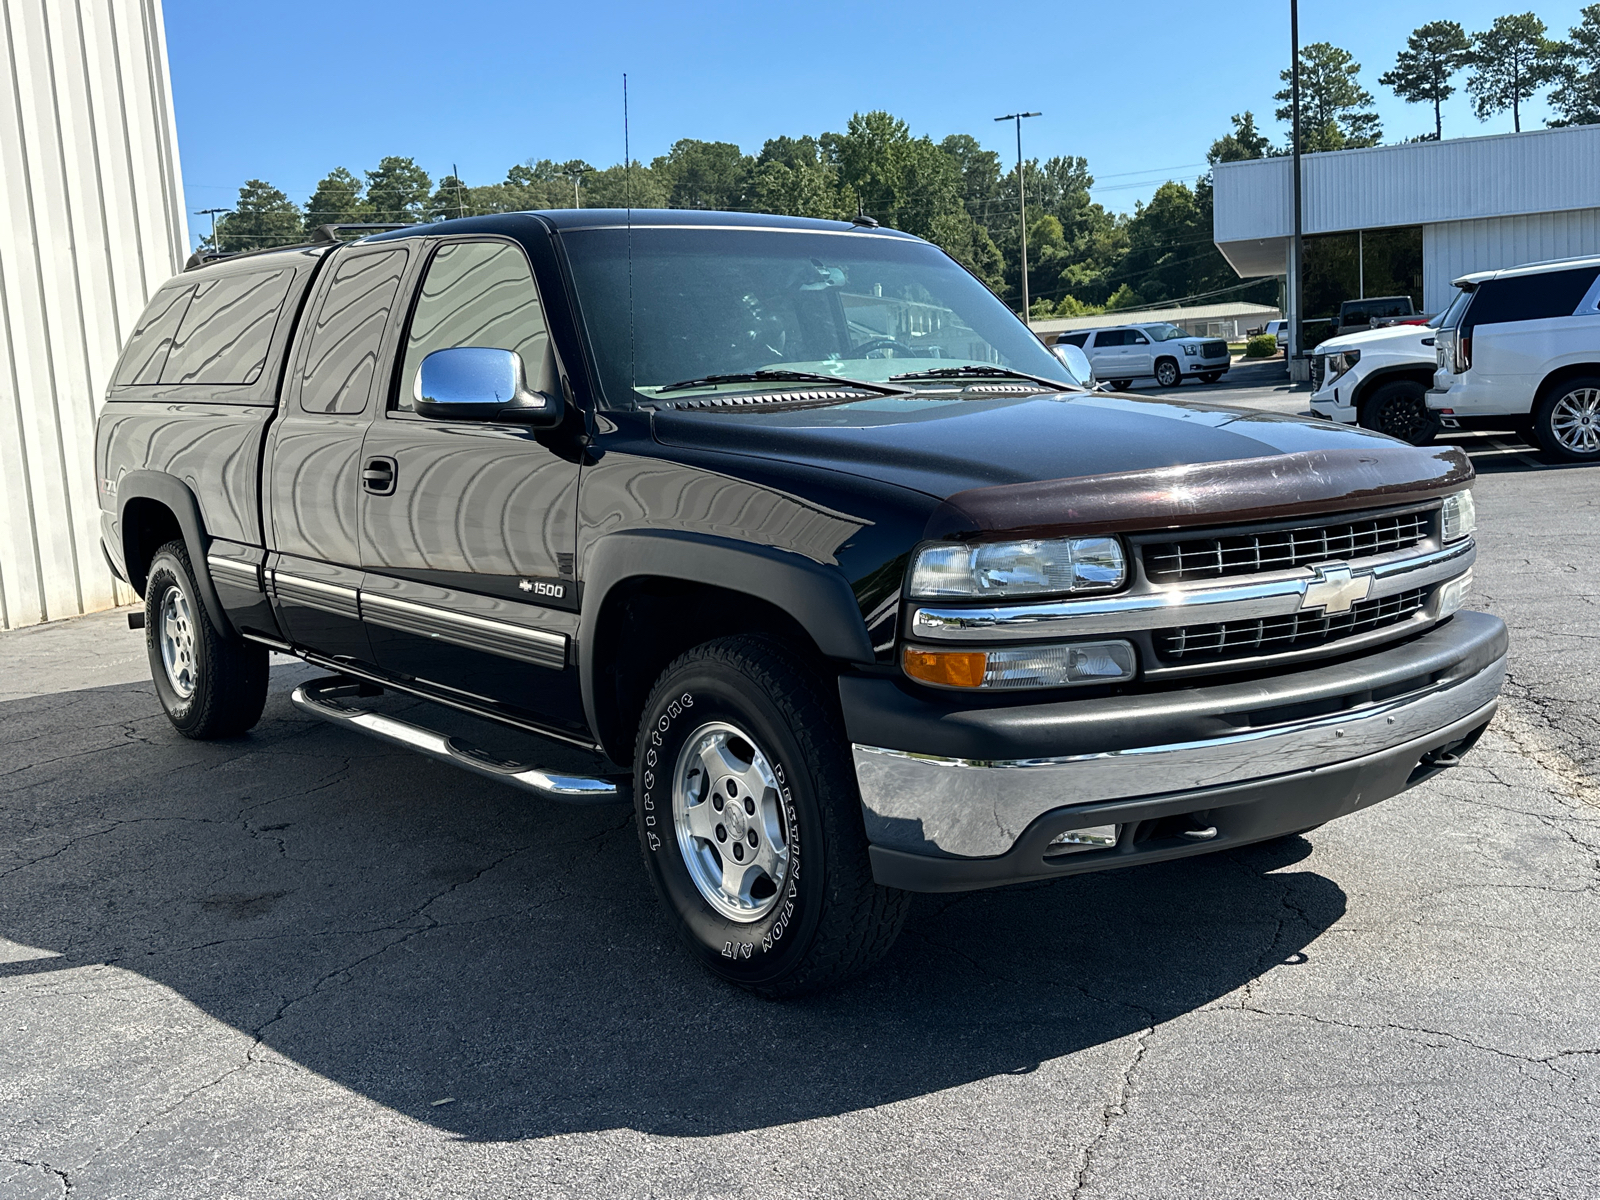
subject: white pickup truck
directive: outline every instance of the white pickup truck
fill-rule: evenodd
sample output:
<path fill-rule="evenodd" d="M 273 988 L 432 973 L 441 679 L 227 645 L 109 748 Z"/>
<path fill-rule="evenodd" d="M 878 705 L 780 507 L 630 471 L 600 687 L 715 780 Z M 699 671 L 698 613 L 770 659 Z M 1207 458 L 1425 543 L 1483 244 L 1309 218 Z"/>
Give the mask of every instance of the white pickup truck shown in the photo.
<path fill-rule="evenodd" d="M 1319 344 L 1312 353 L 1310 409 L 1315 415 L 1343 423 L 1355 423 L 1417 445 L 1427 444 L 1438 432 L 1442 419 L 1427 406 L 1427 394 L 1434 381 L 1436 329 L 1430 325 L 1406 325 L 1375 328 L 1331 338 Z"/>

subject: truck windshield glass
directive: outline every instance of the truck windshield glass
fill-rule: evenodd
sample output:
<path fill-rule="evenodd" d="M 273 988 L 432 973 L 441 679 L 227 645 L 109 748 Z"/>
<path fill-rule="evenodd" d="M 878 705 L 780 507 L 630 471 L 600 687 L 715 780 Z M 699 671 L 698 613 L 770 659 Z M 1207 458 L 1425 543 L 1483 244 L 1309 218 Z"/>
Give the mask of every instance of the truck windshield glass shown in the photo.
<path fill-rule="evenodd" d="M 578 230 L 563 234 L 585 322 L 609 405 L 628 408 L 673 383 L 757 371 L 797 371 L 876 382 L 909 373 L 966 365 L 1001 367 L 1073 384 L 1059 360 L 981 283 L 937 249 L 925 243 L 863 232 L 834 233 L 787 230 L 636 227 L 630 232 L 623 228 Z M 786 391 L 827 384 L 773 380 L 705 385 L 697 390 Z M 950 387 L 949 380 L 932 380 L 917 387 Z M 680 388 L 670 392 L 674 398 L 694 391 Z"/>
<path fill-rule="evenodd" d="M 1181 328 L 1169 323 L 1160 323 L 1141 327 L 1154 341 L 1161 342 L 1189 337 Z"/>

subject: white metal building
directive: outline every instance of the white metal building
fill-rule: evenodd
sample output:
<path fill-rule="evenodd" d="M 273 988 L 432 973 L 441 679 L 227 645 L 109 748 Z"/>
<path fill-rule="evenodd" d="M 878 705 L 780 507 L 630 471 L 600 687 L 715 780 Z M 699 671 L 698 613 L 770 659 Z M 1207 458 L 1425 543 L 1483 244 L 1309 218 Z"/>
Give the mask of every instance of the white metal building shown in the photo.
<path fill-rule="evenodd" d="M 1260 330 L 1269 321 L 1281 318 L 1282 313 L 1275 307 L 1247 302 L 1226 302 L 1216 304 L 1181 306 L 1129 311 L 1114 311 L 1092 316 L 1034 319 L 1029 324 L 1035 333 L 1041 335 L 1130 324 L 1172 323 L 1192 335 L 1240 340 L 1252 330 Z"/>
<path fill-rule="evenodd" d="M 1580 126 L 1303 156 L 1303 231 L 1308 238 L 1339 234 L 1354 235 L 1356 280 L 1377 275 L 1387 282 L 1386 264 L 1374 261 L 1374 253 L 1387 254 L 1395 238 L 1376 235 L 1420 226 L 1422 308 L 1429 312 L 1442 308 L 1451 297 L 1450 281 L 1464 273 L 1600 252 L 1600 126 Z M 1243 278 L 1284 275 L 1293 226 L 1291 158 L 1281 157 L 1216 165 L 1213 174 L 1215 189 L 1214 241 Z M 1319 315 L 1308 297 L 1306 317 Z M 1313 246 L 1308 242 L 1308 271 L 1312 265 Z"/>
<path fill-rule="evenodd" d="M 182 267 L 188 240 L 160 0 L 0 0 L 0 60 L 6 74 L 0 92 L 0 506 L 0 629 L 102 609 L 134 597 L 111 576 L 99 547 L 99 519 L 93 471 L 94 424 L 120 345 L 152 292 Z"/>

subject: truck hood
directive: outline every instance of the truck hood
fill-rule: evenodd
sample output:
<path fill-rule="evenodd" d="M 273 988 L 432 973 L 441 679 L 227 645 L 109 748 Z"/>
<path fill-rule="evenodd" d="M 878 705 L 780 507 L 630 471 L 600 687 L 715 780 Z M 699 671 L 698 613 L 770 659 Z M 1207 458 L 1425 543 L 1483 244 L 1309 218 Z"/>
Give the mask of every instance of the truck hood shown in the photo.
<path fill-rule="evenodd" d="M 1329 353 L 1351 348 L 1364 349 L 1382 346 L 1386 351 L 1403 352 L 1414 349 L 1419 356 L 1431 359 L 1434 355 L 1433 348 L 1422 346 L 1423 338 L 1433 338 L 1437 333 L 1436 329 L 1423 325 L 1400 325 L 1379 328 L 1331 338 L 1319 343 L 1313 353 Z"/>
<path fill-rule="evenodd" d="M 1002 489 L 1017 496 L 1044 482 L 1136 474 L 1164 478 L 1205 465 L 1308 455 L 1355 460 L 1377 456 L 1419 479 L 1438 473 L 1424 462 L 1431 455 L 1363 429 L 1243 409 L 1097 393 L 1076 393 L 983 399 L 877 398 L 827 407 L 731 411 L 658 410 L 653 417 L 654 437 L 666 445 L 769 460 L 775 478 L 786 464 L 865 476 L 945 500 L 976 489 Z M 1420 456 L 1415 464 L 1399 468 L 1396 452 Z M 1274 473 L 1292 469 L 1287 463 L 1269 466 Z"/>

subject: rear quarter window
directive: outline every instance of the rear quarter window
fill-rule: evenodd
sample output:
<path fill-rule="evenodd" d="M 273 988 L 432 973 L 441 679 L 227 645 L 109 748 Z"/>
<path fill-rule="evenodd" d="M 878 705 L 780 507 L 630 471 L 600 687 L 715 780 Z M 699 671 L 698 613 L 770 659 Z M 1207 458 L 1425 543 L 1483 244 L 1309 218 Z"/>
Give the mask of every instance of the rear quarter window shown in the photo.
<path fill-rule="evenodd" d="M 1060 336 L 1057 340 L 1058 344 L 1069 344 L 1081 348 L 1083 348 L 1087 343 L 1089 335 L 1086 333 L 1072 333 Z"/>
<path fill-rule="evenodd" d="M 1463 329 L 1467 332 L 1480 325 L 1536 320 L 1572 316 L 1595 280 L 1598 268 L 1589 267 L 1488 280 L 1479 286 L 1462 322 Z"/>
<path fill-rule="evenodd" d="M 191 280 L 178 284 L 171 284 L 159 290 L 148 304 L 126 345 L 113 376 L 115 386 L 152 385 L 160 383 L 170 350 L 191 299 L 195 285 Z"/>
<path fill-rule="evenodd" d="M 287 266 L 277 270 L 225 275 L 198 283 L 160 376 L 163 384 L 248 384 L 256 382 L 266 361 L 272 336 L 295 271 Z"/>

